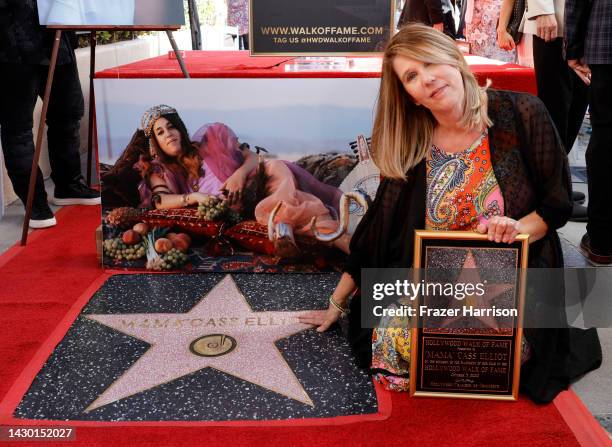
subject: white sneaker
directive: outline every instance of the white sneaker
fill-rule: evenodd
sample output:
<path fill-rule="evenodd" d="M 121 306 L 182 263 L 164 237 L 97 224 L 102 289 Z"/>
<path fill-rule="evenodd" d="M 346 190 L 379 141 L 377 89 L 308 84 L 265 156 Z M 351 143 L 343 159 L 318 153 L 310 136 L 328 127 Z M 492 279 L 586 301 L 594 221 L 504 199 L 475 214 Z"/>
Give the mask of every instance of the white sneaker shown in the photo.
<path fill-rule="evenodd" d="M 45 204 L 45 206 L 41 208 L 33 208 L 31 214 L 29 223 L 29 227 L 35 229 L 40 229 L 55 226 L 57 222 L 51 209 Z"/>

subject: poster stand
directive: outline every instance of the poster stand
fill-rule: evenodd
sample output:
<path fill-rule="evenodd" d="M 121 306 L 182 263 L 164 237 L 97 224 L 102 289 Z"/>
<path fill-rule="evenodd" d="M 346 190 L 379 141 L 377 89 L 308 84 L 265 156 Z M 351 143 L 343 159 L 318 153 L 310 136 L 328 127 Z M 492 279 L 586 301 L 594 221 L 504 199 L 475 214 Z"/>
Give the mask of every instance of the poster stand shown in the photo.
<path fill-rule="evenodd" d="M 87 184 L 91 186 L 91 169 L 94 145 L 96 140 L 94 82 L 96 35 L 96 31 L 121 31 L 125 30 L 138 31 L 165 31 L 185 79 L 190 77 L 181 54 L 171 32 L 179 29 L 180 25 L 160 26 L 148 25 L 126 26 L 112 26 L 102 27 L 98 26 L 66 25 L 48 25 L 48 29 L 55 29 L 55 33 L 47 79 L 43 98 L 43 102 L 32 165 L 24 219 L 22 230 L 21 245 L 25 247 L 27 243 L 29 224 L 32 210 L 35 186 L 37 178 L 39 162 L 51 88 L 57 61 L 62 32 L 70 30 L 90 31 L 90 75 L 88 140 L 87 169 Z"/>

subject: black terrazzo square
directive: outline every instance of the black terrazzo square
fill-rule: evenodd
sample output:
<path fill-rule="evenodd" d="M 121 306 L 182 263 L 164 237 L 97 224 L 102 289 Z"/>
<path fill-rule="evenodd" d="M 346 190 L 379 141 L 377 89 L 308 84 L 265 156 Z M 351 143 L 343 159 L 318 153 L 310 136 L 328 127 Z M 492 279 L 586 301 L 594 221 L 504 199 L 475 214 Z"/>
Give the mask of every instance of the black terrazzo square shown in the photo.
<path fill-rule="evenodd" d="M 338 327 L 320 335 L 313 329 L 295 328 L 296 323 L 283 313 L 326 308 L 328 298 L 340 276 L 336 274 L 235 274 L 153 275 L 114 275 L 94 294 L 42 368 L 15 411 L 15 417 L 33 419 L 103 421 L 221 421 L 299 419 L 374 414 L 379 410 L 373 385 L 368 375 L 356 366 L 344 337 Z M 278 331 L 294 331 L 291 335 L 276 338 Z M 211 362 L 214 366 L 198 368 L 199 362 Z M 187 354 L 185 341 L 193 340 Z M 175 334 L 189 333 L 186 339 Z M 154 344 L 149 343 L 152 337 L 157 337 Z"/>

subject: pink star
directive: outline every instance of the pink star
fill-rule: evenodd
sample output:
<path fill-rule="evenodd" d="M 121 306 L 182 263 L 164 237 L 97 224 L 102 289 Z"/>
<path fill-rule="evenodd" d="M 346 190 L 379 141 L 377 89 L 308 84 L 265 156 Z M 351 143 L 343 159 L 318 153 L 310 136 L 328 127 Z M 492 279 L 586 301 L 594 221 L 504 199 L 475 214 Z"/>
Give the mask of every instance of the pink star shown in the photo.
<path fill-rule="evenodd" d="M 230 276 L 226 275 L 190 312 L 180 314 L 172 313 L 87 315 L 87 318 L 149 343 L 151 347 L 121 376 L 87 407 L 87 412 L 124 398 L 169 382 L 204 368 L 211 367 L 308 405 L 315 406 L 276 346 L 276 341 L 312 327 L 296 320 L 302 312 L 254 312 Z"/>
<path fill-rule="evenodd" d="M 464 304 L 469 307 L 470 305 L 475 309 L 487 309 L 491 308 L 491 301 L 498 296 L 515 287 L 511 284 L 485 284 L 485 293 L 481 296 L 476 294 L 468 295 L 465 300 L 452 299 L 453 303 L 452 308 L 462 308 Z M 471 250 L 469 249 L 460 274 L 455 283 L 474 284 L 481 283 L 481 279 Z M 501 332 L 505 332 L 507 328 L 500 328 L 497 320 L 493 316 L 485 315 L 472 317 L 477 319 L 484 323 L 485 327 L 499 330 Z M 457 316 L 451 317 L 445 320 L 442 326 L 447 327 L 456 321 L 465 318 L 461 312 Z"/>

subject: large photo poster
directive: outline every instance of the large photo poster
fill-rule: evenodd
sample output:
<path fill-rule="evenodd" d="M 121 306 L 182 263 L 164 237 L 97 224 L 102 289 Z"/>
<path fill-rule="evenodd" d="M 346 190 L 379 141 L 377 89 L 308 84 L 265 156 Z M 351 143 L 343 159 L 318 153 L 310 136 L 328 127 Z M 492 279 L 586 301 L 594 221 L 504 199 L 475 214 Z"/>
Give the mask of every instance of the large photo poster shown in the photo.
<path fill-rule="evenodd" d="M 184 25 L 184 9 L 183 0 L 37 0 L 40 25 L 98 26 L 107 26 Z"/>
<path fill-rule="evenodd" d="M 378 172 L 369 157 L 365 135 L 370 135 L 379 79 L 258 79 L 136 80 L 96 79 L 96 109 L 102 189 L 104 265 L 109 268 L 148 270 L 281 272 L 310 272 L 339 270 L 346 257 L 351 234 L 378 187 Z"/>

